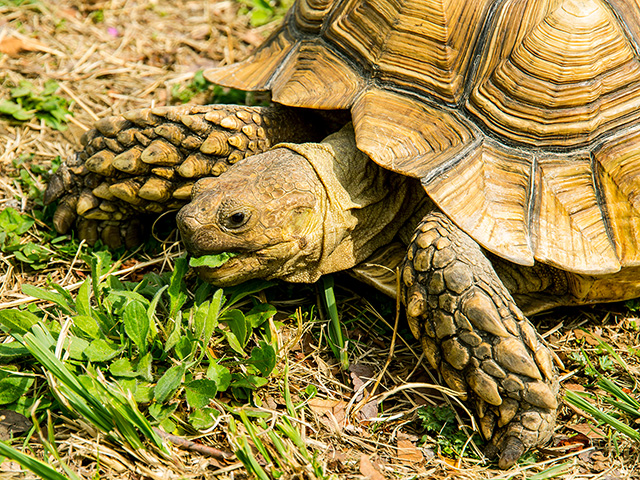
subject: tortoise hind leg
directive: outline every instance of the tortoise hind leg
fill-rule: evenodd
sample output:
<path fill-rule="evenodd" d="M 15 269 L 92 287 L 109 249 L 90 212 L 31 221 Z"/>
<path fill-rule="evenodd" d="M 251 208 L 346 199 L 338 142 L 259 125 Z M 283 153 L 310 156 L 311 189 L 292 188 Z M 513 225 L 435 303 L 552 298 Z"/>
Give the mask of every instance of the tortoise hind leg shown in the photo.
<path fill-rule="evenodd" d="M 83 149 L 75 159 L 67 161 L 52 178 L 45 193 L 45 204 L 61 199 L 54 217 L 54 226 L 59 233 L 66 233 L 78 218 L 77 226 L 80 237 L 92 243 L 100 236 L 104 243 L 117 247 L 123 241 L 130 246 L 141 242 L 140 232 L 135 231 L 143 222 L 132 223 L 131 219 L 146 215 L 156 216 L 166 211 L 179 208 L 190 200 L 191 187 L 199 178 L 219 175 L 239 159 L 268 150 L 273 144 L 284 141 L 314 141 L 326 133 L 307 112 L 278 106 L 256 107 L 229 105 L 186 105 L 137 110 L 99 120 L 95 127 L 83 136 Z M 120 227 L 126 225 L 127 229 L 121 233 Z"/>
<path fill-rule="evenodd" d="M 409 248 L 402 272 L 403 295 L 412 332 L 421 340 L 426 356 L 433 367 L 438 370 L 449 387 L 461 393 L 463 399 L 471 404 L 483 435 L 500 455 L 499 466 L 508 469 L 527 450 L 548 440 L 554 429 L 557 405 L 558 380 L 551 354 L 534 329 L 515 304 L 479 246 L 439 211 L 427 215 L 419 226 Z"/>

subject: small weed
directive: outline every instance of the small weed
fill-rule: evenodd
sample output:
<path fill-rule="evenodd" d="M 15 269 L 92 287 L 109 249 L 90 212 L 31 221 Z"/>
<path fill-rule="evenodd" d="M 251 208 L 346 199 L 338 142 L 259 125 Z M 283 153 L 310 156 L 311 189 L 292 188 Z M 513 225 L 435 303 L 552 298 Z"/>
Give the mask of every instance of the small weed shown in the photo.
<path fill-rule="evenodd" d="M 189 84 L 185 85 L 177 84 L 172 85 L 171 94 L 174 103 L 187 103 L 196 95 L 207 91 L 213 88 L 213 84 L 204 77 L 202 70 L 198 70 Z"/>
<path fill-rule="evenodd" d="M 22 214 L 13 208 L 8 207 L 0 212 L 0 250 L 5 253 L 13 254 L 17 260 L 27 264 L 32 268 L 36 270 L 41 270 L 48 266 L 50 259 L 53 254 L 51 250 L 39 244 L 30 241 L 24 242 L 21 238 L 35 223 L 34 219 L 24 214 Z"/>
<path fill-rule="evenodd" d="M 596 348 L 599 354 L 597 364 L 593 363 L 583 350 L 571 354 L 570 358 L 583 367 L 585 375 L 598 379 L 596 385 L 606 393 L 596 395 L 592 393 L 567 391 L 565 397 L 567 402 L 580 408 L 595 418 L 599 424 L 605 424 L 610 426 L 614 432 L 618 432 L 636 441 L 640 441 L 640 431 L 635 427 L 640 420 L 640 402 L 631 394 L 631 390 L 620 385 L 620 381 L 611 378 L 611 373 L 615 371 L 618 366 L 628 373 L 630 373 L 629 367 L 612 347 L 602 342 Z M 598 399 L 612 406 L 614 410 L 608 413 L 599 409 L 596 405 Z"/>
<path fill-rule="evenodd" d="M 610 356 L 605 353 L 609 352 L 604 348 L 600 346 L 596 347 L 597 353 L 597 365 L 594 365 L 587 355 L 583 350 L 570 352 L 569 357 L 571 360 L 583 368 L 584 374 L 590 377 L 598 377 L 600 374 L 598 370 L 612 372 L 616 369 L 615 361 Z"/>
<path fill-rule="evenodd" d="M 41 165 L 36 162 L 32 162 L 33 155 L 26 154 L 12 160 L 12 164 L 18 173 L 14 177 L 14 182 L 26 196 L 38 206 L 43 208 L 43 201 L 44 191 L 43 186 L 57 170 L 63 161 L 59 156 L 54 158 L 49 164 Z"/>
<path fill-rule="evenodd" d="M 55 94 L 58 89 L 58 83 L 52 80 L 47 80 L 42 91 L 36 92 L 35 86 L 30 81 L 22 81 L 15 87 L 10 90 L 10 99 L 0 99 L 0 114 L 12 117 L 13 119 L 21 122 L 30 120 L 36 118 L 43 120 L 48 127 L 60 130 L 66 129 L 67 115 L 72 115 L 69 110 L 70 102 L 66 99 Z"/>
<path fill-rule="evenodd" d="M 96 24 L 104 22 L 104 10 L 100 9 L 92 11 L 89 15 L 89 17 L 92 22 L 92 23 Z"/>
<path fill-rule="evenodd" d="M 640 311 L 640 298 L 636 298 L 636 299 L 627 300 L 624 304 L 627 309 L 633 312 L 636 312 Z"/>
<path fill-rule="evenodd" d="M 422 438 L 423 443 L 431 439 L 435 436 L 435 441 L 444 455 L 452 457 L 459 457 L 463 452 L 463 448 L 468 442 L 468 435 L 463 431 L 458 428 L 455 413 L 450 407 L 446 406 L 437 407 L 429 406 L 424 406 L 417 411 L 419 419 L 422 421 L 422 425 L 427 433 Z M 484 443 L 478 434 L 474 434 L 472 438 L 477 445 L 481 445 Z M 473 451 L 465 451 L 465 455 L 473 457 Z"/>
<path fill-rule="evenodd" d="M 45 167 L 31 161 L 32 155 L 25 155 L 13 160 L 12 164 L 15 169 L 13 176 L 13 181 L 18 191 L 22 192 L 19 199 L 28 198 L 33 208 L 29 213 L 21 212 L 11 207 L 4 208 L 0 213 L 0 251 L 8 254 L 12 254 L 14 258 L 35 270 L 42 270 L 50 264 L 53 257 L 62 259 L 72 257 L 77 249 L 77 243 L 73 242 L 58 243 L 59 238 L 52 230 L 35 232 L 34 226 L 38 221 L 42 224 L 50 224 L 54 209 L 53 205 L 44 207 L 42 185 L 59 166 L 62 159 L 58 157 Z"/>
<path fill-rule="evenodd" d="M 0 0 L 0 7 L 6 6 L 7 7 L 16 7 L 29 5 L 33 5 L 39 3 L 39 1 L 37 0 Z"/>
<path fill-rule="evenodd" d="M 270 1 L 266 0 L 239 0 L 244 6 L 240 13 L 243 14 L 249 14 L 251 25 L 255 27 L 264 25 L 268 23 L 282 19 L 293 2 L 292 0 L 274 0 Z"/>
<path fill-rule="evenodd" d="M 191 82 L 185 85 L 175 84 L 172 86 L 171 93 L 173 103 L 186 103 L 192 100 L 196 95 L 203 94 L 207 96 L 206 103 L 227 104 L 243 104 L 248 105 L 253 104 L 253 97 L 251 93 L 234 89 L 224 88 L 210 82 L 204 77 L 202 69 L 195 73 Z"/>

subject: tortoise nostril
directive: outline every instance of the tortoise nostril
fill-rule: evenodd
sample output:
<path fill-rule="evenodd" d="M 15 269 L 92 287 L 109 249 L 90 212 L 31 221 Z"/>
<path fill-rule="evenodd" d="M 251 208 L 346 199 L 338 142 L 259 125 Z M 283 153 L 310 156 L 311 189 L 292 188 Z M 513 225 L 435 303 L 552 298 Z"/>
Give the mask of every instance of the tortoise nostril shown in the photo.
<path fill-rule="evenodd" d="M 178 214 L 176 218 L 178 227 L 183 234 L 187 233 L 192 234 L 202 227 L 202 225 L 195 216 L 191 215 L 189 210 L 185 210 L 185 206 Z"/>

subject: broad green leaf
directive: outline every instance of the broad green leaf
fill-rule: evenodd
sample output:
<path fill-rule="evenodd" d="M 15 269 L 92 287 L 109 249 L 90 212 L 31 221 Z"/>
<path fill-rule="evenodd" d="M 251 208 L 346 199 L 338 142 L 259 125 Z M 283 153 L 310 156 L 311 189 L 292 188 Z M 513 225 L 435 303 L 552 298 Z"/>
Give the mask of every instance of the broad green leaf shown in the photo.
<path fill-rule="evenodd" d="M 131 301 L 125 305 L 125 308 L 123 314 L 123 321 L 127 335 L 135 343 L 142 355 L 146 353 L 148 348 L 147 337 L 149 330 L 149 319 L 144 305 L 137 301 Z"/>
<path fill-rule="evenodd" d="M 193 333 L 196 338 L 203 338 L 205 325 L 209 310 L 209 302 L 206 302 L 194 307 L 192 311 L 194 311 L 193 316 Z"/>
<path fill-rule="evenodd" d="M 84 355 L 84 351 L 89 347 L 89 342 L 81 338 L 73 336 L 68 336 L 66 346 L 69 353 L 70 358 L 74 360 L 81 361 L 86 361 L 86 357 Z"/>
<path fill-rule="evenodd" d="M 189 405 L 192 409 L 199 409 L 208 405 L 211 399 L 213 399 L 217 393 L 217 385 L 215 381 L 207 379 L 198 379 L 185 384 L 186 398 Z"/>
<path fill-rule="evenodd" d="M 138 362 L 136 367 L 139 376 L 149 382 L 153 380 L 152 368 L 153 364 L 153 355 L 149 352 L 141 358 Z"/>
<path fill-rule="evenodd" d="M 156 337 L 158 332 L 155 320 L 156 311 L 163 292 L 168 289 L 168 285 L 166 285 L 157 290 L 147 308 L 147 314 L 149 322 L 149 326 L 150 330 L 149 332 L 150 336 L 150 341 L 153 341 Z"/>
<path fill-rule="evenodd" d="M 168 417 L 162 420 L 161 420 L 159 424 L 160 428 L 166 432 L 172 433 L 176 429 L 176 425 L 174 421 L 170 418 Z"/>
<path fill-rule="evenodd" d="M 194 303 L 198 305 L 210 298 L 213 287 L 210 283 L 199 281 L 198 286 L 196 289 L 194 297 Z"/>
<path fill-rule="evenodd" d="M 218 325 L 218 321 L 223 300 L 223 289 L 218 289 L 213 296 L 210 304 L 202 337 L 201 337 L 205 346 L 208 344 L 215 329 Z"/>
<path fill-rule="evenodd" d="M 226 330 L 228 331 L 223 331 L 228 344 L 233 350 L 244 357 L 246 354 L 240 342 L 236 336 L 233 332 Z"/>
<path fill-rule="evenodd" d="M 35 221 L 31 218 L 23 215 L 13 208 L 8 207 L 0 212 L 0 229 L 5 232 L 12 232 L 19 236 L 23 235 L 25 233 L 34 225 Z"/>
<path fill-rule="evenodd" d="M 169 368 L 158 381 L 154 391 L 154 395 L 157 402 L 161 404 L 170 397 L 173 392 L 181 385 L 183 376 L 187 366 L 182 362 L 181 364 L 175 365 Z"/>
<path fill-rule="evenodd" d="M 99 289 L 100 277 L 109 270 L 112 260 L 110 252 L 106 251 L 102 251 L 100 252 L 92 252 L 92 254 L 89 258 L 85 258 L 85 261 L 90 264 L 91 268 L 92 289 L 95 298 L 100 299 Z"/>
<path fill-rule="evenodd" d="M 188 269 L 188 264 L 186 258 L 183 257 L 176 260 L 169 287 L 168 292 L 170 300 L 170 317 L 174 318 L 178 310 L 183 306 L 187 299 L 187 295 L 184 291 L 183 279 Z"/>
<path fill-rule="evenodd" d="M 109 369 L 110 373 L 116 377 L 135 378 L 138 376 L 138 372 L 133 367 L 130 360 L 126 358 L 119 358 L 113 362 L 109 365 Z"/>
<path fill-rule="evenodd" d="M 124 348 L 109 342 L 103 339 L 99 339 L 91 342 L 84 352 L 84 355 L 92 362 L 104 362 L 110 360 L 119 354 Z"/>
<path fill-rule="evenodd" d="M 142 382 L 136 382 L 136 388 L 134 394 L 134 400 L 138 403 L 149 403 L 153 401 L 154 395 L 154 389 L 155 387 L 150 384 L 146 382 L 140 383 Z"/>
<path fill-rule="evenodd" d="M 244 314 L 239 310 L 233 309 L 225 312 L 221 319 L 222 322 L 226 323 L 240 343 L 241 347 L 244 348 L 248 339 L 247 325 L 247 321 Z"/>
<path fill-rule="evenodd" d="M 90 338 L 92 339 L 105 338 L 101 331 L 95 319 L 89 316 L 83 315 L 79 315 L 72 317 L 74 326 L 84 333 Z"/>
<path fill-rule="evenodd" d="M 166 341 L 164 346 L 165 354 L 168 354 L 173 347 L 178 343 L 181 337 L 182 325 L 182 311 L 178 311 L 174 319 L 174 327 L 172 331 Z"/>
<path fill-rule="evenodd" d="M 217 390 L 221 392 L 226 391 L 230 384 L 232 379 L 231 373 L 227 367 L 220 365 L 216 363 L 211 363 L 208 368 L 206 373 L 206 377 L 211 380 L 215 382 Z"/>
<path fill-rule="evenodd" d="M 34 85 L 30 82 L 25 80 L 21 80 L 17 86 L 11 89 L 10 93 L 12 98 L 17 98 L 26 96 L 32 94 L 34 89 Z"/>
<path fill-rule="evenodd" d="M 160 403 L 155 403 L 149 407 L 149 412 L 157 421 L 161 421 L 165 419 L 172 414 L 177 408 L 180 403 L 176 402 L 169 405 L 163 405 Z"/>
<path fill-rule="evenodd" d="M 201 430 L 205 430 L 213 426 L 220 415 L 219 411 L 213 408 L 204 407 L 194 410 L 189 416 L 189 421 L 192 426 L 196 429 Z"/>
<path fill-rule="evenodd" d="M 191 257 L 189 261 L 189 266 L 194 267 L 205 267 L 214 268 L 218 267 L 222 265 L 232 258 L 238 255 L 234 253 L 229 253 L 223 252 L 223 253 L 212 255 L 206 255 L 198 257 Z"/>
<path fill-rule="evenodd" d="M 264 290 L 275 283 L 259 279 L 253 279 L 236 286 L 226 288 L 225 290 L 229 298 L 226 305 L 229 306 L 233 305 L 245 297 Z"/>
<path fill-rule="evenodd" d="M 251 357 L 249 362 L 256 367 L 263 377 L 267 377 L 275 367 L 276 363 L 276 352 L 272 345 L 260 340 L 259 346 L 253 348 L 251 352 Z"/>
<path fill-rule="evenodd" d="M 29 331 L 32 326 L 39 322 L 39 318 L 33 314 L 25 310 L 11 309 L 4 310 L 0 310 L 0 323 L 10 331 L 11 333 L 24 334 Z"/>
<path fill-rule="evenodd" d="M 48 290 L 27 284 L 23 284 L 22 289 L 23 293 L 30 296 L 51 302 L 60 307 L 62 311 L 68 315 L 73 315 L 75 312 L 71 308 L 66 297 L 62 293 Z"/>
<path fill-rule="evenodd" d="M 21 376 L 10 376 L 0 380 L 0 404 L 4 405 L 12 403 L 27 393 L 27 392 L 35 380 L 32 378 Z"/>
<path fill-rule="evenodd" d="M 122 290 L 114 290 L 110 292 L 109 297 L 122 297 L 127 300 L 125 304 L 131 302 L 137 302 L 141 304 L 146 308 L 151 304 L 148 299 L 139 293 L 134 291 Z"/>
<path fill-rule="evenodd" d="M 21 121 L 25 121 L 29 120 L 34 117 L 34 113 L 25 110 L 18 104 L 12 101 L 0 99 L 0 114 L 5 114 L 13 116 L 17 120 Z"/>
<path fill-rule="evenodd" d="M 186 358 L 191 355 L 194 351 L 196 344 L 194 340 L 190 335 L 188 336 L 182 335 L 179 339 L 174 349 L 177 357 L 181 360 Z"/>
<path fill-rule="evenodd" d="M 79 314 L 91 317 L 93 312 L 90 302 L 90 286 L 91 279 L 87 278 L 82 284 L 79 289 L 76 297 L 75 304 L 76 310 Z"/>
<path fill-rule="evenodd" d="M 9 343 L 4 343 L 0 344 L 0 362 L 8 362 L 17 358 L 24 356 L 29 355 L 29 351 L 22 344 L 17 341 L 13 341 Z"/>
<path fill-rule="evenodd" d="M 253 307 L 246 315 L 247 322 L 254 328 L 257 328 L 270 318 L 274 316 L 278 312 L 273 306 L 266 303 L 262 303 Z"/>

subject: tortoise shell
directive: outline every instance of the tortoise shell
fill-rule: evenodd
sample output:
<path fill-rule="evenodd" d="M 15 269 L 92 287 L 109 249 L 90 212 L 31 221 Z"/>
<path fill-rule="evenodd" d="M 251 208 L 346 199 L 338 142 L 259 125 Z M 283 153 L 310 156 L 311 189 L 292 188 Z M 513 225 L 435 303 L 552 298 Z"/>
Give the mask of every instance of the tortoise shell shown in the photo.
<path fill-rule="evenodd" d="M 486 249 L 518 264 L 531 265 L 538 260 L 575 273 L 606 274 L 640 263 L 640 5 L 632 0 L 334 0 L 298 0 L 281 26 L 247 61 L 206 72 L 207 78 L 215 83 L 246 90 L 270 90 L 274 101 L 285 105 L 321 109 L 351 109 L 358 147 L 386 169 L 418 178 L 439 208 Z"/>

